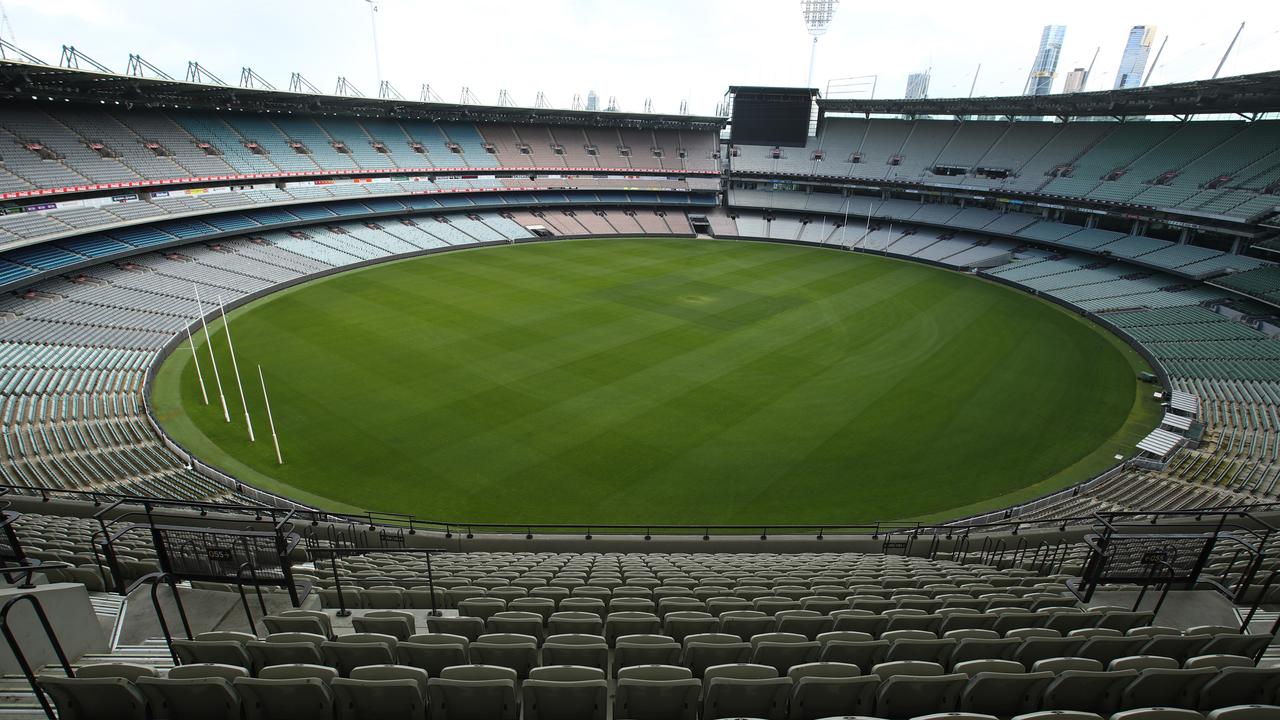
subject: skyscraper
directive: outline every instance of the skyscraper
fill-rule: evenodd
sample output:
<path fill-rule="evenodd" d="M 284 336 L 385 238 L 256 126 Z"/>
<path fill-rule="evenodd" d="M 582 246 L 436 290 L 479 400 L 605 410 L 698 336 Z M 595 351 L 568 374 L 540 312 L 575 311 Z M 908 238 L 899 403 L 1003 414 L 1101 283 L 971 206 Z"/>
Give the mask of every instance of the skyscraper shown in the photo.
<path fill-rule="evenodd" d="M 1066 27 L 1058 25 L 1046 25 L 1043 30 L 1039 48 L 1029 75 L 1024 95 L 1048 95 L 1051 91 L 1065 35 Z"/>
<path fill-rule="evenodd" d="M 597 93 L 593 90 L 590 90 L 587 95 L 586 111 L 595 111 L 599 109 L 598 106 L 599 102 Z"/>
<path fill-rule="evenodd" d="M 1141 86 L 1156 28 L 1148 25 L 1138 25 L 1131 28 L 1116 76 L 1114 88 L 1119 89 Z"/>
<path fill-rule="evenodd" d="M 928 72 L 919 72 L 909 74 L 907 82 L 905 97 L 907 99 L 919 99 L 927 97 L 930 77 Z"/>
<path fill-rule="evenodd" d="M 1063 91 L 1065 93 L 1071 93 L 1083 91 L 1087 78 L 1087 70 L 1084 68 L 1076 68 L 1066 75 Z"/>

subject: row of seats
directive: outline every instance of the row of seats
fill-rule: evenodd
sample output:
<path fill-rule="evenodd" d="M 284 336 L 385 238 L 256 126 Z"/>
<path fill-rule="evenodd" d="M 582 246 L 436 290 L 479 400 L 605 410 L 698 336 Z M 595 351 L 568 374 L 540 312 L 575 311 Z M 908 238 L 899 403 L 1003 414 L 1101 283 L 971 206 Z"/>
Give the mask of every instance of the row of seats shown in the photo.
<path fill-rule="evenodd" d="M 686 720 L 726 718 L 797 720 L 875 715 L 892 720 L 959 711 L 982 717 L 1008 717 L 1046 710 L 1060 718 L 1080 718 L 1070 713 L 1155 708 L 1215 711 L 1247 703 L 1274 706 L 1280 671 L 1238 667 L 1112 671 L 1008 672 L 997 669 L 947 673 L 937 664 L 883 663 L 864 676 L 857 666 L 837 663 L 815 663 L 792 667 L 785 675 L 768 666 L 745 663 L 711 666 L 698 679 L 685 667 L 649 665 L 623 668 L 614 687 L 613 718 L 640 720 Z M 523 680 L 510 668 L 479 664 L 448 667 L 435 677 L 420 668 L 388 664 L 355 667 L 345 676 L 325 665 L 293 664 L 265 667 L 253 678 L 243 668 L 214 664 L 176 666 L 163 677 L 144 666 L 114 663 L 81 667 L 75 677 L 40 676 L 40 685 L 51 695 L 63 720 L 110 718 L 290 720 L 424 718 L 439 720 L 607 720 L 610 685 L 600 669 L 573 665 L 540 666 Z M 1154 714 L 1120 714 L 1125 719 L 1162 717 Z M 1200 717 L 1174 713 L 1171 718 Z M 1215 718 L 1248 716 L 1216 714 Z"/>
<path fill-rule="evenodd" d="M 465 633 L 470 629 L 439 618 L 428 621 L 430 633 L 404 635 L 415 628 L 395 618 L 373 618 L 377 625 L 357 624 L 357 633 L 337 636 L 280 628 L 261 639 L 249 634 L 220 631 L 199 634 L 192 640 L 173 640 L 174 655 L 184 663 L 215 662 L 253 669 L 281 663 L 326 663 L 341 668 L 363 664 L 400 662 L 434 670 L 468 661 L 509 666 L 525 677 L 531 668 L 544 664 L 588 664 L 606 670 L 641 664 L 684 664 L 696 671 L 708 665 L 748 661 L 773 666 L 781 672 L 794 665 L 818 661 L 844 662 L 866 667 L 894 661 L 926 661 L 953 668 L 970 661 L 995 660 L 1014 662 L 1028 669 L 1043 660 L 1072 657 L 1101 669 L 1131 657 L 1149 658 L 1154 667 L 1181 666 L 1197 658 L 1222 656 L 1247 658 L 1250 664 L 1260 657 L 1272 638 L 1268 635 L 1047 637 L 997 637 L 984 631 L 957 631 L 949 638 L 936 638 L 920 631 L 897 631 L 878 641 L 863 633 L 848 631 L 827 632 L 811 638 L 795 633 L 766 632 L 745 637 L 721 632 L 694 632 L 678 636 L 639 632 L 616 635 L 593 634 L 587 626 L 543 637 L 514 632 Z M 642 627 L 627 627 L 624 631 L 644 631 Z"/>

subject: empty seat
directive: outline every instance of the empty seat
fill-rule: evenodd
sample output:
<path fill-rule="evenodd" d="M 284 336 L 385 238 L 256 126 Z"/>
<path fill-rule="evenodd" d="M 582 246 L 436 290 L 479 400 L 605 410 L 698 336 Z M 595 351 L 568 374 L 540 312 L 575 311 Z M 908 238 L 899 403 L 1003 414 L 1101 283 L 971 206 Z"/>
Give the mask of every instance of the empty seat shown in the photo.
<path fill-rule="evenodd" d="M 427 713 L 427 695 L 428 673 L 422 669 L 395 665 L 377 665 L 354 668 L 349 678 L 336 678 L 331 683 L 338 720 L 382 720 L 386 718 L 401 718 L 405 720 L 425 720 Z"/>
<path fill-rule="evenodd" d="M 1203 720 L 1204 716 L 1194 710 L 1160 707 L 1127 710 L 1112 715 L 1111 720 Z"/>
<path fill-rule="evenodd" d="M 489 633 L 504 634 L 520 634 L 532 637 L 540 644 L 545 635 L 542 616 L 536 613 L 506 610 L 492 615 L 486 622 L 486 628 Z"/>
<path fill-rule="evenodd" d="M 580 612 L 570 612 L 560 611 L 552 614 L 547 623 L 547 632 L 552 635 L 567 634 L 582 634 L 603 636 L 604 621 L 600 616 L 594 613 Z"/>
<path fill-rule="evenodd" d="M 326 638 L 332 638 L 334 633 L 329 617 L 321 612 L 298 610 L 282 612 L 278 615 L 267 615 L 262 618 L 263 624 L 269 633 L 302 632 L 320 635 Z"/>
<path fill-rule="evenodd" d="M 1003 717 L 1032 711 L 1039 708 L 1042 694 L 1055 676 L 1050 672 L 1013 673 L 997 672 L 980 672 L 971 678 L 961 694 L 960 707 L 963 711 L 989 714 Z"/>
<path fill-rule="evenodd" d="M 856 666 L 839 663 L 812 663 L 792 667 L 787 675 L 793 682 L 788 705 L 787 720 L 812 720 L 838 715 L 869 715 L 874 708 L 876 691 L 881 679 L 873 675 L 864 676 Z"/>
<path fill-rule="evenodd" d="M 700 681 L 691 677 L 662 679 L 648 679 L 640 677 L 619 677 L 616 686 L 616 694 L 614 704 L 614 718 L 621 720 L 696 720 L 702 685 Z"/>
<path fill-rule="evenodd" d="M 573 665 L 597 668 L 603 673 L 607 673 L 609 669 L 608 654 L 608 647 L 602 636 L 582 634 L 559 634 L 547 637 L 542 646 L 543 662 L 548 665 Z"/>
<path fill-rule="evenodd" d="M 1280 668 L 1268 667 L 1218 667 L 1208 666 L 1219 671 L 1210 678 L 1201 691 L 1196 707 L 1207 710 L 1238 704 L 1270 704 L 1276 702 L 1277 694 L 1280 690 Z"/>
<path fill-rule="evenodd" d="M 175 639 L 170 646 L 182 664 L 209 663 L 231 665 L 247 668 L 251 668 L 251 661 L 244 642 L 231 640 L 187 640 Z"/>
<path fill-rule="evenodd" d="M 658 634 L 661 629 L 661 624 L 656 615 L 651 613 L 626 611 L 611 613 L 605 619 L 604 636 L 608 644 L 613 648 L 619 636 L 641 634 Z"/>
<path fill-rule="evenodd" d="M 407 641 L 396 644 L 399 664 L 424 669 L 430 677 L 438 677 L 444 668 L 456 665 L 464 665 L 469 663 L 469 642 L 467 638 L 457 635 L 431 633 L 412 636 Z"/>
<path fill-rule="evenodd" d="M 227 665 L 195 664 L 172 668 L 166 678 L 140 677 L 134 682 L 149 702 L 152 715 L 157 720 L 171 719 L 176 720 L 222 720 L 238 718 L 241 714 L 241 700 L 232 683 L 236 677 L 248 677 L 248 672 L 242 667 Z"/>
<path fill-rule="evenodd" d="M 718 665 L 707 669 L 704 679 L 703 718 L 759 718 L 769 720 L 785 720 L 788 699 L 792 682 L 789 677 L 778 677 L 773 667 L 755 664 Z"/>
<path fill-rule="evenodd" d="M 352 617 L 353 629 L 358 633 L 369 633 L 389 635 L 399 640 L 406 640 L 416 633 L 416 625 L 414 616 L 410 613 L 391 610 L 371 611 L 361 616 Z"/>
<path fill-rule="evenodd" d="M 486 632 L 484 621 L 478 618 L 470 617 L 431 617 L 427 619 L 428 630 L 432 633 L 459 635 L 473 641 Z"/>
<path fill-rule="evenodd" d="M 708 613 L 696 611 L 675 611 L 665 615 L 662 621 L 662 633 L 672 638 L 678 643 L 682 643 L 686 636 L 697 634 L 717 632 L 721 622 L 716 618 Z"/>
<path fill-rule="evenodd" d="M 1138 670 L 1090 671 L 1068 670 L 1059 674 L 1047 687 L 1044 694 L 1044 703 L 1046 707 L 1063 710 L 1095 711 L 1109 713 L 1120 707 L 1122 691 L 1137 677 Z"/>
<path fill-rule="evenodd" d="M 326 663 L 337 669 L 341 677 L 349 677 L 352 668 L 368 665 L 395 664 L 397 641 L 394 636 L 370 633 L 359 633 L 339 636 L 335 641 L 324 641 L 320 647 Z"/>
<path fill-rule="evenodd" d="M 725 612 L 719 615 L 720 625 L 719 632 L 735 635 L 744 641 L 750 641 L 751 637 L 772 631 L 775 623 L 775 619 L 762 612 L 754 610 L 734 610 Z"/>
<path fill-rule="evenodd" d="M 717 665 L 748 662 L 752 653 L 752 644 L 739 640 L 738 636 L 720 633 L 703 633 L 686 637 L 683 644 L 681 664 L 690 669 L 695 677 L 702 678 L 706 668 Z"/>
<path fill-rule="evenodd" d="M 1153 668 L 1139 671 L 1138 676 L 1121 693 L 1121 707 L 1128 709 L 1163 707 L 1195 709 L 1198 705 L 1201 689 L 1219 672 L 1213 668 L 1181 669 L 1165 669 Z"/>
<path fill-rule="evenodd" d="M 320 677 L 268 678 L 236 678 L 232 684 L 240 694 L 245 720 L 308 720 L 331 717 L 333 713 L 333 698 L 329 683 Z"/>
<path fill-rule="evenodd" d="M 755 635 L 750 642 L 752 648 L 751 663 L 772 666 L 781 676 L 792 666 L 818 661 L 821 645 L 816 641 L 808 641 L 804 635 L 777 632 Z"/>
<path fill-rule="evenodd" d="M 41 675 L 39 679 L 40 686 L 48 694 L 61 720 L 147 720 L 147 700 L 139 689 L 129 679 L 122 677 L 72 678 Z"/>
<path fill-rule="evenodd" d="M 517 675 L 513 669 L 497 667 L 468 665 L 446 668 L 441 677 L 428 679 L 428 696 L 433 720 L 516 720 L 519 710 L 516 692 Z"/>
<path fill-rule="evenodd" d="M 523 719 L 528 720 L 605 720 L 607 713 L 608 686 L 604 672 L 596 668 L 576 666 L 538 667 L 522 685 L 523 705 Z"/>
<path fill-rule="evenodd" d="M 950 712 L 956 710 L 962 692 L 969 679 L 966 675 L 956 673 L 930 676 L 895 674 L 883 679 L 877 691 L 876 714 L 890 720 L 905 720 L 915 716 L 938 712 Z"/>
<path fill-rule="evenodd" d="M 538 647 L 536 638 L 526 635 L 506 633 L 483 635 L 470 644 L 469 650 L 472 663 L 509 668 L 515 671 L 519 680 L 527 677 L 530 669 L 538 665 Z"/>
<path fill-rule="evenodd" d="M 1231 707 L 1221 708 L 1207 713 L 1207 720 L 1273 720 L 1280 717 L 1280 706 L 1274 705 L 1236 705 Z"/>
<path fill-rule="evenodd" d="M 637 665 L 676 665 L 680 662 L 681 647 L 670 638 L 662 635 L 643 634 L 641 635 L 625 635 L 617 638 L 613 661 L 615 677 L 620 668 Z"/>
<path fill-rule="evenodd" d="M 792 633 L 801 635 L 812 641 L 819 635 L 834 630 L 834 620 L 816 610 L 803 609 L 779 612 L 775 616 L 775 631 L 782 633 Z"/>

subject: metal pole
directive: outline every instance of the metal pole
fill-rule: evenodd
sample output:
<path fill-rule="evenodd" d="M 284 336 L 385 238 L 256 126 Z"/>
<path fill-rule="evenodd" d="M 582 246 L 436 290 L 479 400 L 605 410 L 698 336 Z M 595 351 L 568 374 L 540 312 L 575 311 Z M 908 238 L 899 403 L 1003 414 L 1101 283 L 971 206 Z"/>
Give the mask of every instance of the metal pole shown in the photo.
<path fill-rule="evenodd" d="M 225 422 L 230 423 L 230 418 L 225 396 L 220 379 L 220 375 L 214 354 L 213 347 L 197 285 L 193 283 L 194 290 L 202 325 L 206 339 L 206 343 L 209 351 L 211 363 L 222 407 Z"/>
<path fill-rule="evenodd" d="M 847 229 L 848 223 L 849 205 L 851 201 L 851 198 L 846 197 L 844 205 L 844 220 L 842 226 L 841 245 L 847 247 Z"/>
<path fill-rule="evenodd" d="M 379 87 L 381 87 L 383 80 L 380 67 L 380 55 L 377 30 L 376 15 L 378 9 L 376 0 L 366 0 L 370 7 L 370 11 L 372 34 L 374 50 L 375 68 Z"/>
<path fill-rule="evenodd" d="M 251 442 L 256 442 L 251 419 L 247 406 L 247 399 L 244 392 L 235 352 L 222 298 L 218 296 L 219 309 L 223 322 L 233 366 L 237 386 L 240 397 L 248 431 L 248 435 Z"/>
<path fill-rule="evenodd" d="M 1211 79 L 1216 79 L 1221 71 L 1233 49 L 1242 31 L 1245 26 L 1245 22 L 1242 22 L 1226 50 Z"/>
<path fill-rule="evenodd" d="M 283 462 L 278 441 L 278 438 L 274 424 L 273 416 L 261 367 L 262 366 L 258 365 L 258 371 L 263 392 L 264 400 L 269 423 L 269 426 L 275 449 L 278 464 L 282 465 Z"/>
<path fill-rule="evenodd" d="M 1142 84 L 1145 86 L 1149 84 L 1159 59 L 1168 40 L 1168 35 L 1166 35 L 1162 42 Z"/>
<path fill-rule="evenodd" d="M 186 330 L 193 357 L 204 404 L 209 405 L 209 400 L 195 345 L 190 330 L 189 325 Z"/>
<path fill-rule="evenodd" d="M 813 75 L 816 59 L 816 50 L 818 42 L 818 37 L 814 35 L 811 47 L 811 54 L 807 79 L 805 87 L 807 88 L 812 87 Z"/>
<path fill-rule="evenodd" d="M 971 85 L 968 95 L 971 99 L 976 88 L 976 83 L 978 79 L 982 65 L 979 63 L 975 71 Z"/>

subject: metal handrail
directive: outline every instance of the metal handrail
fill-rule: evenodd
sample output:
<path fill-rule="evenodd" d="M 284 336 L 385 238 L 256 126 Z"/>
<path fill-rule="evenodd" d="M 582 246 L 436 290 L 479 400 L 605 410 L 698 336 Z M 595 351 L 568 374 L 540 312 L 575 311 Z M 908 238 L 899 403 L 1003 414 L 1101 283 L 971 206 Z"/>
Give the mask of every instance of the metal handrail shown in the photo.
<path fill-rule="evenodd" d="M 24 594 L 10 599 L 0 609 L 0 630 L 10 650 L 49 720 L 56 720 L 56 715 L 18 641 L 9 625 L 9 615 L 20 602 L 29 602 L 66 676 L 70 678 L 75 677 L 73 669 L 41 604 L 34 594 Z"/>
<path fill-rule="evenodd" d="M 366 553 L 408 554 L 425 556 L 427 567 L 427 584 L 431 599 L 430 617 L 438 617 L 442 615 L 436 604 L 436 589 L 434 583 L 434 571 L 431 564 L 431 556 L 444 551 L 427 549 L 423 548 L 401 549 L 349 547 L 344 548 L 308 547 L 308 553 L 328 554 L 339 606 L 337 616 L 346 617 L 352 614 L 346 605 L 337 559 L 340 555 L 360 555 Z"/>
<path fill-rule="evenodd" d="M 541 533 L 557 535 L 574 534 L 590 527 L 589 533 L 615 531 L 653 536 L 655 532 L 694 534 L 709 538 L 714 531 L 735 535 L 761 530 L 759 524 L 687 524 L 509 523 L 442 521 L 395 513 L 369 512 L 357 515 L 319 510 L 203 502 L 141 496 L 70 490 L 37 489 L 1 484 L 0 489 L 17 496 L 34 492 L 46 500 L 53 494 L 101 505 L 105 499 L 112 503 L 94 515 L 105 526 L 104 516 L 121 505 L 136 504 L 143 506 L 142 514 L 150 514 L 165 508 L 199 511 L 202 516 L 213 513 L 252 514 L 259 520 L 268 515 L 274 524 L 281 525 L 290 519 L 318 524 L 339 522 L 354 525 L 404 528 L 412 535 L 422 531 L 442 532 L 447 539 L 464 529 L 468 538 L 480 530 L 501 533 L 523 533 L 528 537 Z M 995 522 L 967 523 L 961 520 L 929 525 L 913 522 L 876 522 L 845 524 L 770 524 L 763 534 L 864 534 L 878 540 L 880 534 L 892 532 L 941 530 L 979 532 L 1017 531 L 1029 525 L 1085 525 L 1099 521 L 1099 513 L 1028 520 L 1019 519 L 1015 512 L 1007 512 L 1004 519 Z M 1280 509 L 1280 501 L 1217 506 L 1212 508 L 1163 511 L 1107 512 L 1108 518 L 1203 517 L 1242 515 Z M 1275 528 L 1266 522 L 1251 518 L 1272 533 Z M 1256 534 L 1258 530 L 1239 526 L 1240 531 Z M 112 521 L 112 525 L 122 520 L 123 516 Z"/>
<path fill-rule="evenodd" d="M 159 601 L 158 594 L 159 587 L 162 582 L 166 583 L 170 589 L 187 639 L 192 641 L 193 635 L 176 582 L 170 574 L 161 572 L 156 572 L 141 577 L 130 586 L 125 594 L 131 594 L 135 589 L 144 584 L 151 584 L 150 594 L 152 605 L 168 648 L 175 663 L 180 663 L 180 659 L 173 647 L 173 638 L 165 615 Z"/>

